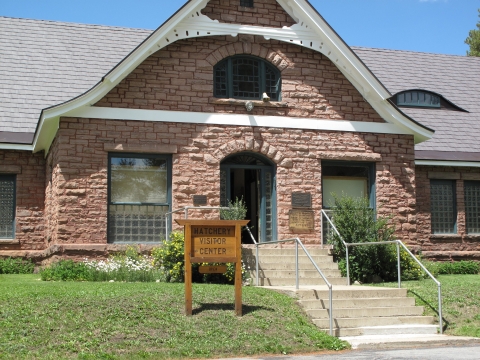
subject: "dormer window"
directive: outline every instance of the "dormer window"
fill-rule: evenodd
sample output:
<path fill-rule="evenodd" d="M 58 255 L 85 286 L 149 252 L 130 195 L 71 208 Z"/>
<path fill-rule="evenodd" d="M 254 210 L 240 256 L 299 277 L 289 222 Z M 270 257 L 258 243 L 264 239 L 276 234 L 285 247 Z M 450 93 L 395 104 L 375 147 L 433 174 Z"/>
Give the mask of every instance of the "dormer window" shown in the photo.
<path fill-rule="evenodd" d="M 397 106 L 421 107 L 436 108 L 440 108 L 441 104 L 441 98 L 437 95 L 430 92 L 424 91 L 417 90 L 413 91 L 409 91 L 403 92 L 397 95 Z"/>
<path fill-rule="evenodd" d="M 240 0 L 240 6 L 243 7 L 248 7 L 253 8 L 254 4 L 253 6 L 253 0 Z"/>
<path fill-rule="evenodd" d="M 218 98 L 229 98 L 251 100 L 261 100 L 263 93 L 266 93 L 272 101 L 278 101 L 280 97 L 281 82 L 280 73 L 277 68 L 260 58 L 252 56 L 241 55 L 227 58 L 218 63 L 214 68 L 214 96 Z"/>

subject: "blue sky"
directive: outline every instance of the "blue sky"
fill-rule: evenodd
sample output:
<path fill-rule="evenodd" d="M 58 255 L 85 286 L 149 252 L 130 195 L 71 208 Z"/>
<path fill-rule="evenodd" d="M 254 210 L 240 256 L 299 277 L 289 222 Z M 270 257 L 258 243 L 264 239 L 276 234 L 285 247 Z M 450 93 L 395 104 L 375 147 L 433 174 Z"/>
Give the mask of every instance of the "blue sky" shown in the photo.
<path fill-rule="evenodd" d="M 475 28 L 478 20 L 477 10 L 480 6 L 480 0 L 310 0 L 311 3 L 349 45 L 463 55 L 468 48 L 464 43 L 469 31 Z M 4 16 L 73 22 L 153 29 L 157 28 L 183 4 L 185 0 L 0 0 L 0 16 Z"/>

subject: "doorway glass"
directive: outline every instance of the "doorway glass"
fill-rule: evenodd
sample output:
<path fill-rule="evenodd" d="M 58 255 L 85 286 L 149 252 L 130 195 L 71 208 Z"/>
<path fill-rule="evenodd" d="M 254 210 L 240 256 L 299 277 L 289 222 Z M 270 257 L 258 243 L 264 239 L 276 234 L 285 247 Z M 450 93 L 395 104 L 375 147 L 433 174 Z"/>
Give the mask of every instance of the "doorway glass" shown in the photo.
<path fill-rule="evenodd" d="M 247 208 L 247 213 L 246 218 L 251 221 L 248 225 L 251 229 L 253 235 L 257 241 L 264 242 L 274 241 L 276 234 L 276 223 L 275 166 L 268 159 L 258 154 L 252 153 L 240 153 L 228 157 L 222 161 L 220 168 L 220 201 L 222 206 L 227 206 L 229 201 L 234 201 L 236 198 L 243 199 Z M 253 243 L 247 232 L 242 233 L 242 243 Z"/>

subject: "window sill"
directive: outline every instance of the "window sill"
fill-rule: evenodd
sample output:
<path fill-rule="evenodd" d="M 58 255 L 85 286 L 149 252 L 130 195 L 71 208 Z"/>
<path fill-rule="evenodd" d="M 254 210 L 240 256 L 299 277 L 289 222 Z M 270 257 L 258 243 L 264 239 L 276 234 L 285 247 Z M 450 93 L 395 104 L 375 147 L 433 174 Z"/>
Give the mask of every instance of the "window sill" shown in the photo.
<path fill-rule="evenodd" d="M 288 103 L 275 101 L 270 101 L 266 102 L 259 100 L 248 100 L 227 98 L 210 98 L 209 103 L 217 105 L 225 105 L 244 106 L 249 101 L 253 102 L 254 107 L 261 107 L 280 108 L 284 108 L 288 107 Z"/>
<path fill-rule="evenodd" d="M 20 244 L 20 242 L 19 240 L 11 239 L 0 239 L 0 245 L 15 245 Z"/>
<path fill-rule="evenodd" d="M 431 234 L 430 237 L 431 240 L 435 240 L 439 241 L 443 240 L 446 241 L 457 240 L 461 240 L 462 238 L 462 236 L 458 234 Z"/>

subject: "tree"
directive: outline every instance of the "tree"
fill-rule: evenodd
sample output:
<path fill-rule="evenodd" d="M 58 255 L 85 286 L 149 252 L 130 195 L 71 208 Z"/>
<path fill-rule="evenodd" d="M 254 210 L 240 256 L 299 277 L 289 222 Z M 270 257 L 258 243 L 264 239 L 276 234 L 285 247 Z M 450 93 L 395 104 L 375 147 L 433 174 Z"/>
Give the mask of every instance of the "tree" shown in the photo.
<path fill-rule="evenodd" d="M 465 41 L 466 44 L 470 46 L 470 50 L 467 51 L 467 56 L 475 56 L 480 57 L 480 20 L 477 24 L 477 29 L 471 30 L 469 33 L 469 35 Z M 478 9 L 479 15 L 480 18 L 480 9 Z"/>

